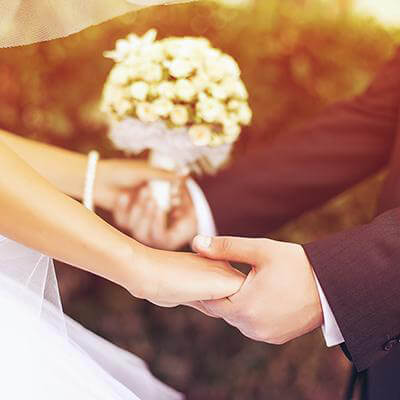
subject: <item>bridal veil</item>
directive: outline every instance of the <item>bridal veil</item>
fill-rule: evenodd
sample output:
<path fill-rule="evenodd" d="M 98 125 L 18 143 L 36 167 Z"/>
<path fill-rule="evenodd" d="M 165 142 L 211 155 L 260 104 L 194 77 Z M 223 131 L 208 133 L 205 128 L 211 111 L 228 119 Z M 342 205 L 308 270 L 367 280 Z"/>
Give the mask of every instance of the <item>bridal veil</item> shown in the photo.
<path fill-rule="evenodd" d="M 2 0 L 0 14 L 0 47 L 8 47 L 19 46 L 64 37 L 82 30 L 88 27 L 139 9 L 155 5 L 187 2 L 189 0 Z"/>
<path fill-rule="evenodd" d="M 94 334 L 64 314 L 62 308 L 53 262 L 50 258 L 0 235 L 0 316 L 1 320 L 0 339 L 1 358 L 0 367 L 1 384 L 0 389 L 0 397 L 5 399 L 60 400 L 110 400 L 181 400 L 183 396 L 154 378 L 142 360 Z"/>

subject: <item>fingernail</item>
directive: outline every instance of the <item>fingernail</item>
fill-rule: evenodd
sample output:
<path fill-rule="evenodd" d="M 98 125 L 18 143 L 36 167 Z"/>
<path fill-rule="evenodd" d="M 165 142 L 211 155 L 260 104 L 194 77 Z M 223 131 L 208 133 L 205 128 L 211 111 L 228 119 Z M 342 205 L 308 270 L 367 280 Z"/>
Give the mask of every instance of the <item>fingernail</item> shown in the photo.
<path fill-rule="evenodd" d="M 129 201 L 129 195 L 125 193 L 121 195 L 120 194 L 119 201 L 120 206 L 125 207 L 128 205 Z"/>
<path fill-rule="evenodd" d="M 199 235 L 194 238 L 194 245 L 196 248 L 207 249 L 211 246 L 212 240 L 212 238 L 208 236 Z"/>

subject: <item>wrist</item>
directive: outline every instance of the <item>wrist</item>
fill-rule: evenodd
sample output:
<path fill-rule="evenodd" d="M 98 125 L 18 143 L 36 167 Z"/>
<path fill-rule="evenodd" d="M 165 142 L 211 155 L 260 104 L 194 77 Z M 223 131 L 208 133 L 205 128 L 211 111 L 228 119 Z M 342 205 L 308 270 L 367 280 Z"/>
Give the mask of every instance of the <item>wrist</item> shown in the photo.
<path fill-rule="evenodd" d="M 139 244 L 132 239 L 126 238 L 126 240 L 122 240 L 118 247 L 114 246 L 111 256 L 111 263 L 113 276 L 112 280 L 119 285 L 126 289 L 133 294 L 134 289 L 133 284 L 140 280 L 139 274 L 140 270 L 140 262 L 142 250 Z"/>
<path fill-rule="evenodd" d="M 131 293 L 135 297 L 144 299 L 148 297 L 148 292 L 151 282 L 151 275 L 152 265 L 148 262 L 151 258 L 151 252 L 156 251 L 135 241 L 135 240 L 128 238 L 127 243 L 117 255 L 119 268 L 117 279 L 118 279 L 117 283 Z"/>
<path fill-rule="evenodd" d="M 111 178 L 113 171 L 112 160 L 99 160 L 97 167 L 93 196 L 94 203 L 99 207 L 109 211 L 113 207 L 113 203 L 115 198 L 115 188 L 113 188 L 111 182 Z"/>

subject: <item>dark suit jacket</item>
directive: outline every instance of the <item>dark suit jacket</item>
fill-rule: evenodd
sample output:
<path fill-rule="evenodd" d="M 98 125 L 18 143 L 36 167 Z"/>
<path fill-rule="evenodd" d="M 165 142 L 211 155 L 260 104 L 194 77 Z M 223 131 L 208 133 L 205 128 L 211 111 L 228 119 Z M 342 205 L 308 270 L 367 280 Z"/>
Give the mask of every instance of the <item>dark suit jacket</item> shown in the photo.
<path fill-rule="evenodd" d="M 305 249 L 339 325 L 352 358 L 358 370 L 366 369 L 400 345 L 400 248 L 400 49 L 394 57 L 381 71 L 365 93 L 351 101 L 334 104 L 312 122 L 287 135 L 279 137 L 271 146 L 258 150 L 235 162 L 233 166 L 215 177 L 207 177 L 200 182 L 214 212 L 219 233 L 249 236 L 261 236 L 302 213 L 319 205 L 385 166 L 390 170 L 381 196 L 378 216 L 368 224 L 304 245 Z"/>

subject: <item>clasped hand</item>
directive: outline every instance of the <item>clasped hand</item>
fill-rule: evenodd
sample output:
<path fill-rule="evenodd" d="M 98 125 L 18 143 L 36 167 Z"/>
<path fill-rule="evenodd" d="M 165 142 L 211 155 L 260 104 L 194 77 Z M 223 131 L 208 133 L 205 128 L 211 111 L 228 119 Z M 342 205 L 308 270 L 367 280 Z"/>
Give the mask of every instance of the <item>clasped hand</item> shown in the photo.
<path fill-rule="evenodd" d="M 275 241 L 267 239 L 252 239 L 228 237 L 205 237 L 197 236 L 193 242 L 193 247 L 199 254 L 212 259 L 232 261 L 249 264 L 251 269 L 240 290 L 232 296 L 221 300 L 196 302 L 190 305 L 210 316 L 222 318 L 227 322 L 239 329 L 244 335 L 252 339 L 274 344 L 281 344 L 312 331 L 322 325 L 322 310 L 314 276 L 310 265 L 303 249 L 300 245 Z"/>

